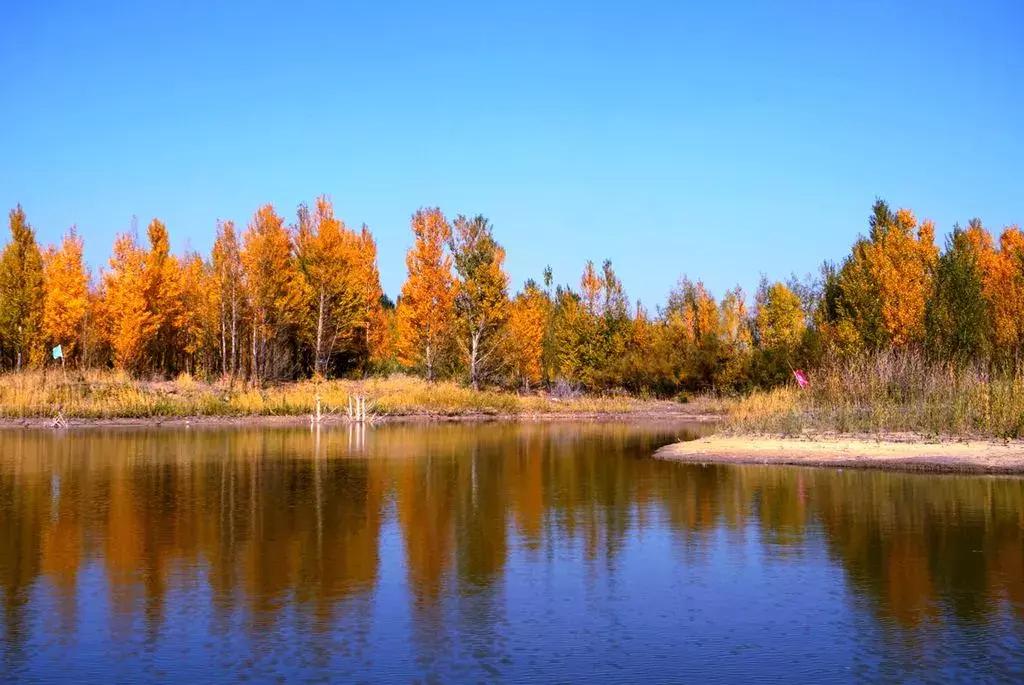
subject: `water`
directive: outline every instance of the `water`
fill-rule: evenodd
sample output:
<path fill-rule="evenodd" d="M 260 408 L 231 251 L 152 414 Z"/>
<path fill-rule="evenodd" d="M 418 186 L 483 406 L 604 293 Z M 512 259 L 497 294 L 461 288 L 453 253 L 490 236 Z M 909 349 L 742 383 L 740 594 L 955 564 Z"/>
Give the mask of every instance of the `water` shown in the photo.
<path fill-rule="evenodd" d="M 648 680 L 735 681 L 751 678 L 814 681 L 887 680 L 1021 680 L 1024 669 L 1024 481 L 1012 478 L 933 476 L 823 469 L 686 465 L 650 460 L 652 450 L 686 432 L 686 426 L 559 424 L 386 425 L 364 429 L 139 429 L 71 431 L 0 431 L 0 679 L 30 681 L 228 680 L 632 682 Z"/>

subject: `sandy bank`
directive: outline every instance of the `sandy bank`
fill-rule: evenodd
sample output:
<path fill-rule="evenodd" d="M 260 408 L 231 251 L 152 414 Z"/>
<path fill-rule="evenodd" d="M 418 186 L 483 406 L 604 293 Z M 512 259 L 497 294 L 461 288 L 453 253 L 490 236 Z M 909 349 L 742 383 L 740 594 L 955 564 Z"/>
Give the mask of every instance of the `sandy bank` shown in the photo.
<path fill-rule="evenodd" d="M 881 437 L 854 437 L 832 436 L 792 437 L 716 435 L 693 441 L 677 443 L 663 447 L 655 453 L 655 458 L 701 463 L 774 464 L 832 467 L 872 468 L 899 470 L 976 473 L 1024 473 L 1024 441 L 929 441 L 919 436 L 894 434 Z"/>

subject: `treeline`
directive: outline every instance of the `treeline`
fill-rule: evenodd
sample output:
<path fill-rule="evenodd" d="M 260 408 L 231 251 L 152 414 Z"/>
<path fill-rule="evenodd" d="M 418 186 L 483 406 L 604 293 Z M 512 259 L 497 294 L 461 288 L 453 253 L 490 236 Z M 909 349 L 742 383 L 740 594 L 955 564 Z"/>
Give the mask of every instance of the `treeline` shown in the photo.
<path fill-rule="evenodd" d="M 774 283 L 763 278 L 751 302 L 738 286 L 717 299 L 698 281 L 682 278 L 656 313 L 631 303 L 609 260 L 599 268 L 588 261 L 577 286 L 554 285 L 550 268 L 513 294 L 504 267 L 505 254 L 486 218 L 459 216 L 450 221 L 439 209 L 420 209 L 410 220 L 415 242 L 406 256 L 408 276 L 394 304 L 380 286 L 375 242 L 367 227 L 352 231 L 338 218 L 326 197 L 302 206 L 290 224 L 269 205 L 260 208 L 240 233 L 229 220 L 218 224 L 211 254 L 172 255 L 166 226 L 156 218 L 149 224 L 144 245 L 133 231 L 117 236 L 108 265 L 93 279 L 82 258 L 82 240 L 72 228 L 58 245 L 41 249 L 20 206 L 10 212 L 11 239 L 0 257 L 0 363 L 6 370 L 42 366 L 58 344 L 69 362 L 82 367 L 112 366 L 140 376 L 173 376 L 181 373 L 262 382 L 311 376 L 362 375 L 404 369 L 430 378 L 461 378 L 473 385 L 626 391 L 666 395 L 685 390 L 734 391 L 786 382 L 794 368 L 890 349 L 919 349 L 936 361 L 1017 366 L 1024 343 L 1024 234 L 1016 227 L 1005 228 L 997 243 L 977 219 L 954 229 L 941 252 L 935 244 L 935 225 L 877 200 L 870 215 L 868 236 L 859 238 L 841 265 L 824 264 L 820 276 Z"/>

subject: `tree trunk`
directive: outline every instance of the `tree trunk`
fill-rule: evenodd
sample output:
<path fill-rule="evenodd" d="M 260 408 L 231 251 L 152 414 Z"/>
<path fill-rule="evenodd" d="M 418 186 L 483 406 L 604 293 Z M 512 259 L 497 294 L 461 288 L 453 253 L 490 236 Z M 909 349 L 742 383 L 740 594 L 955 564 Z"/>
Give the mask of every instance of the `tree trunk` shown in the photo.
<path fill-rule="evenodd" d="M 228 375 L 227 345 L 227 333 L 226 310 L 225 304 L 222 297 L 221 299 L 220 313 L 221 333 L 221 353 L 222 375 Z"/>
<path fill-rule="evenodd" d="M 325 290 L 321 288 L 319 297 L 318 310 L 315 357 L 314 364 L 314 373 L 319 376 L 321 372 L 323 349 L 322 351 L 325 308 Z"/>
<path fill-rule="evenodd" d="M 237 295 L 233 284 L 231 291 L 231 370 L 232 378 L 236 378 L 238 371 L 237 329 Z"/>
<path fill-rule="evenodd" d="M 470 356 L 470 379 L 471 385 L 474 390 L 478 390 L 478 373 L 477 366 L 480 334 L 478 330 L 471 333 Z"/>
<path fill-rule="evenodd" d="M 259 381 L 259 371 L 257 351 L 258 322 L 255 315 L 253 319 L 252 342 L 252 358 L 251 360 L 252 380 L 254 384 L 258 385 Z"/>

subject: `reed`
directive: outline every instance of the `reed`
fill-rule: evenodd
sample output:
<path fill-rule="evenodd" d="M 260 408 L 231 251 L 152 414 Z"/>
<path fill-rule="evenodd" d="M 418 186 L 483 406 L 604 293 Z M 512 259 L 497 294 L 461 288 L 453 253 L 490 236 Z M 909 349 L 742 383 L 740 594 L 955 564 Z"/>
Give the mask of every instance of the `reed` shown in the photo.
<path fill-rule="evenodd" d="M 735 402 L 729 409 L 726 426 L 733 431 L 793 434 L 808 430 L 843 433 L 876 433 L 911 432 L 931 436 L 973 436 L 1015 438 L 1024 436 L 1024 372 L 1019 368 L 994 371 L 979 365 L 957 365 L 931 362 L 920 353 L 892 351 L 824 365 L 811 374 L 811 386 L 805 390 L 789 387 L 756 392 Z"/>

